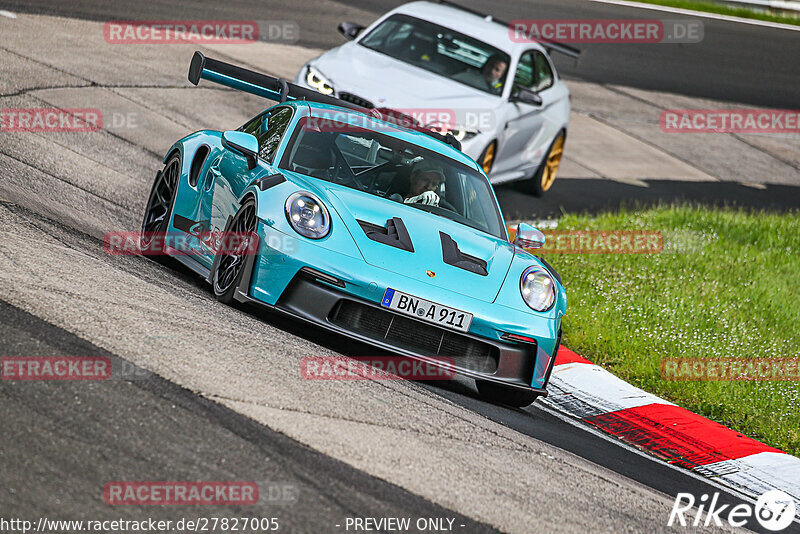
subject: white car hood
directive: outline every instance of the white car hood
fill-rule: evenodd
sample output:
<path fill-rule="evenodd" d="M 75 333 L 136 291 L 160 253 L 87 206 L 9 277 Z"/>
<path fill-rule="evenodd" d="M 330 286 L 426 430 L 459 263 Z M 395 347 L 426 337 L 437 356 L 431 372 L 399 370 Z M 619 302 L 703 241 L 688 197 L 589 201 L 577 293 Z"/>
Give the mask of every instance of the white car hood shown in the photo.
<path fill-rule="evenodd" d="M 337 92 L 348 92 L 371 101 L 377 108 L 385 107 L 399 110 L 418 109 L 453 110 L 458 118 L 467 111 L 483 112 L 493 110 L 501 105 L 500 98 L 403 62 L 355 43 L 348 43 L 325 53 L 309 63 L 322 73 L 333 85 Z"/>

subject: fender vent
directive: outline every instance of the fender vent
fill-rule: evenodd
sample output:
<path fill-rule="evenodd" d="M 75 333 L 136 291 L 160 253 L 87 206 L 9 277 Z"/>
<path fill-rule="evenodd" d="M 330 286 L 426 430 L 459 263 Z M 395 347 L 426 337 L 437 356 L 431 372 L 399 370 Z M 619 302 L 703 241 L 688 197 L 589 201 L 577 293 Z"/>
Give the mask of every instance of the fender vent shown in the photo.
<path fill-rule="evenodd" d="M 440 237 L 442 246 L 443 260 L 447 264 L 484 276 L 488 276 L 487 263 L 485 260 L 463 253 L 459 249 L 457 243 L 447 234 L 440 231 Z"/>
<path fill-rule="evenodd" d="M 410 252 L 414 253 L 414 248 L 406 227 L 400 218 L 395 217 L 386 221 L 386 226 L 381 226 L 361 220 L 356 220 L 369 239 L 374 241 Z"/>
<path fill-rule="evenodd" d="M 206 145 L 201 145 L 198 149 L 192 161 L 189 178 L 189 184 L 193 187 L 197 186 L 199 179 L 200 172 L 205 163 L 210 151 L 209 147 Z"/>

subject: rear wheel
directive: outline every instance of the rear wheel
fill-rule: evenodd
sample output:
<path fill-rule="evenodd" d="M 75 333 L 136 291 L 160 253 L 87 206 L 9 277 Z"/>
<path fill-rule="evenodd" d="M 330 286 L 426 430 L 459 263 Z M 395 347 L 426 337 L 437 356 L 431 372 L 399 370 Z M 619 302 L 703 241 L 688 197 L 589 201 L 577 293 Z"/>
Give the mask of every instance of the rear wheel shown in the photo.
<path fill-rule="evenodd" d="M 563 155 L 565 135 L 562 130 L 556 137 L 551 144 L 547 156 L 542 163 L 532 178 L 523 183 L 528 191 L 536 196 L 541 196 L 553 186 Z"/>
<path fill-rule="evenodd" d="M 212 289 L 217 300 L 226 304 L 233 304 L 235 292 L 241 280 L 247 259 L 249 244 L 246 239 L 234 250 L 229 250 L 227 246 L 217 252 L 220 256 L 212 278 Z M 248 197 L 226 227 L 223 235 L 227 236 L 231 233 L 240 234 L 247 234 L 256 232 L 256 206 L 253 197 Z M 228 242 L 227 238 L 222 242 Z"/>
<path fill-rule="evenodd" d="M 476 384 L 479 392 L 482 397 L 492 402 L 499 403 L 514 407 L 524 407 L 533 403 L 540 394 L 529 391 L 506 387 L 492 382 L 477 380 Z"/>
<path fill-rule="evenodd" d="M 175 153 L 169 158 L 162 171 L 157 174 L 152 186 L 143 217 L 140 242 L 140 247 L 143 252 L 153 252 L 152 258 L 161 263 L 166 263 L 168 257 L 153 248 L 154 241 L 153 234 L 166 234 L 171 216 L 181 169 L 181 159 L 179 154 Z"/>

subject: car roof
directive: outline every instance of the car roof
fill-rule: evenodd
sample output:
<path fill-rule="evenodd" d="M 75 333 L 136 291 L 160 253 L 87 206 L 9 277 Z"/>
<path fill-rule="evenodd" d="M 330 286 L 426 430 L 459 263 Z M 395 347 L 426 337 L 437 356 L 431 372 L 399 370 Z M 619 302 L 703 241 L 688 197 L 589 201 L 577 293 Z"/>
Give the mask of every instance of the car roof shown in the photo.
<path fill-rule="evenodd" d="M 422 132 L 402 127 L 394 123 L 382 120 L 361 112 L 346 108 L 312 101 L 298 100 L 284 103 L 296 107 L 300 112 L 300 116 L 309 115 L 315 117 L 327 118 L 370 129 L 378 129 L 382 133 L 441 154 L 459 162 L 471 168 L 480 170 L 479 166 L 467 155 L 444 142 Z M 331 118 L 331 112 L 336 113 Z"/>
<path fill-rule="evenodd" d="M 513 56 L 521 50 L 528 50 L 532 48 L 544 51 L 543 47 L 539 44 L 534 42 L 516 42 L 511 40 L 508 26 L 451 5 L 422 1 L 418 1 L 402 5 L 387 13 L 386 17 L 395 14 L 403 14 L 422 19 L 476 38 Z"/>

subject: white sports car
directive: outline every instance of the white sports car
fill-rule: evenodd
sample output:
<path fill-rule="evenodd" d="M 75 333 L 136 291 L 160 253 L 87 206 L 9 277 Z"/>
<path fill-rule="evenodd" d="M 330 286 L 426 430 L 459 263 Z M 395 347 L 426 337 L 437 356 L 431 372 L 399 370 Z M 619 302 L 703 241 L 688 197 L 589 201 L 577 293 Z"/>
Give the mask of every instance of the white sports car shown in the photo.
<path fill-rule="evenodd" d="M 448 2 L 433 3 L 423 1 L 406 4 L 388 12 L 367 28 L 346 21 L 339 25 L 339 31 L 352 41 L 328 51 L 306 63 L 297 74 L 295 83 L 364 107 L 396 110 L 423 126 L 450 131 L 461 143 L 463 152 L 479 162 L 494 184 L 522 179 L 530 192 L 540 196 L 552 186 L 562 157 L 570 113 L 569 90 L 558 75 L 549 54 L 556 50 L 577 59 L 579 51 L 555 42 L 518 42 L 512 38 L 508 24 Z"/>

